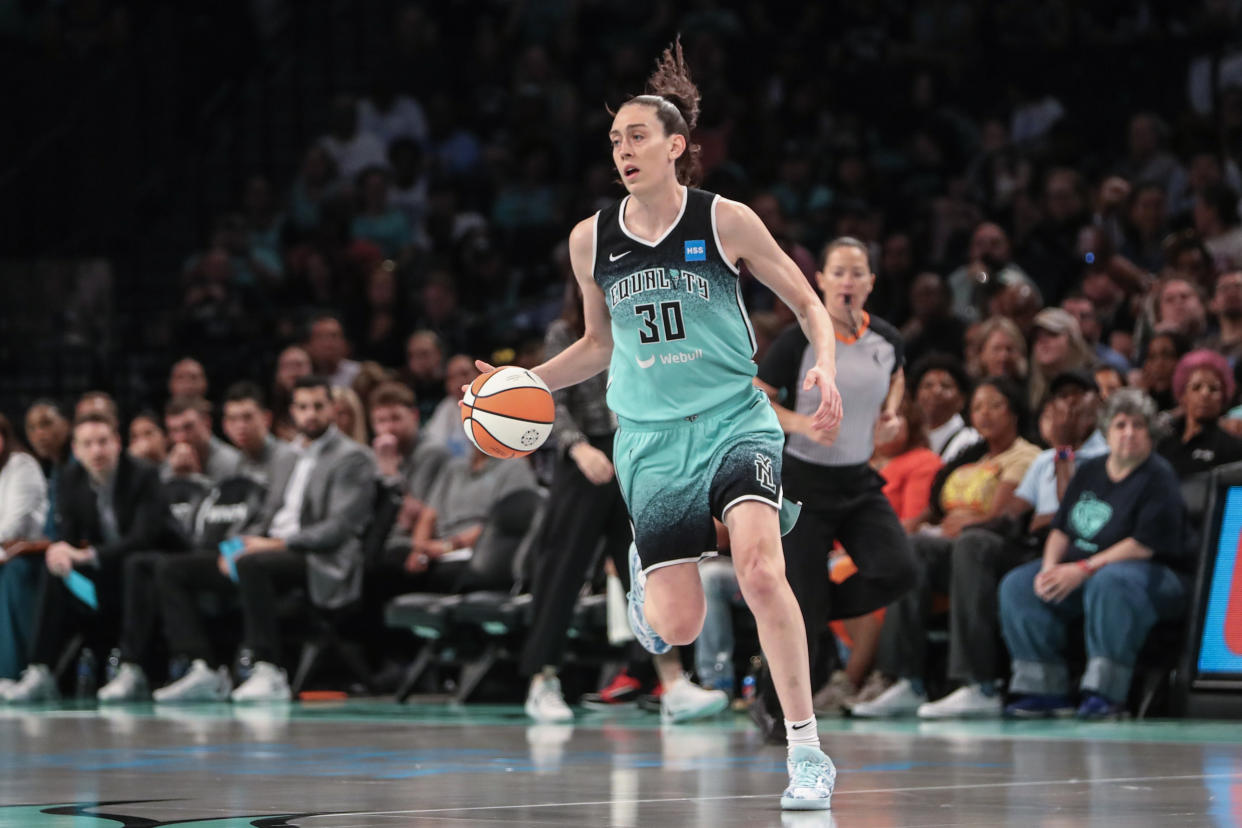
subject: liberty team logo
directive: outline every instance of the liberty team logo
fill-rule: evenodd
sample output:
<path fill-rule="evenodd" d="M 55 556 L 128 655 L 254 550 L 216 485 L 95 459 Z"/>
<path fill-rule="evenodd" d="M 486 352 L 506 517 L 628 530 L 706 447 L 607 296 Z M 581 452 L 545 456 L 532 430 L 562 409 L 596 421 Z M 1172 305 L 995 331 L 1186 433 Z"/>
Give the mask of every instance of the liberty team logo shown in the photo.
<path fill-rule="evenodd" d="M 756 480 L 761 487 L 775 494 L 777 490 L 773 468 L 773 462 L 770 456 L 757 452 L 755 455 L 755 462 Z"/>

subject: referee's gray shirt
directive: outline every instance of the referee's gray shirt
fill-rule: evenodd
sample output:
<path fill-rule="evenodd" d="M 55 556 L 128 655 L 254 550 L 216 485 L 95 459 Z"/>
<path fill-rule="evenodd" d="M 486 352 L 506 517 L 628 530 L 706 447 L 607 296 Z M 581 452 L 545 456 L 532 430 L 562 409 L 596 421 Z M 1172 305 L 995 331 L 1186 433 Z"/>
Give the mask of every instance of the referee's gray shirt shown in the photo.
<path fill-rule="evenodd" d="M 832 446 L 824 446 L 801 434 L 787 434 L 785 450 L 787 454 L 806 462 L 829 466 L 858 465 L 869 461 L 873 452 L 874 426 L 888 393 L 892 376 L 903 366 L 904 356 L 901 334 L 884 320 L 863 313 L 863 320 L 856 339 L 836 337 L 837 386 L 843 401 L 843 417 L 839 435 Z M 793 324 L 784 330 L 771 345 L 758 369 L 757 378 L 780 391 L 777 402 L 802 415 L 812 415 L 822 401 L 818 386 L 806 392 L 800 390 L 806 373 L 815 364 L 815 353 L 799 325 Z"/>

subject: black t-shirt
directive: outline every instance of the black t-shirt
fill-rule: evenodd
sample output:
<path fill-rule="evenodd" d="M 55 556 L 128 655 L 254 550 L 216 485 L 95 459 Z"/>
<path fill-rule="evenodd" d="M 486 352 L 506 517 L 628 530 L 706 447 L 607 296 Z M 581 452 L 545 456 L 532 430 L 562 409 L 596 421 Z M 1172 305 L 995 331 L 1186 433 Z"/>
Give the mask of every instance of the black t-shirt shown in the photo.
<path fill-rule="evenodd" d="M 1172 423 L 1173 433 L 1161 440 L 1155 450 L 1170 463 L 1179 478 L 1185 478 L 1193 474 L 1208 471 L 1222 464 L 1242 460 L 1242 440 L 1224 431 L 1213 421 L 1184 444 L 1181 437 L 1185 427 L 1185 418 L 1179 418 Z"/>
<path fill-rule="evenodd" d="M 1155 453 L 1119 482 L 1111 481 L 1106 469 L 1107 455 L 1090 459 L 1081 464 L 1070 481 L 1051 526 L 1069 535 L 1071 546 L 1067 559 L 1084 558 L 1102 551 L 1127 538 L 1132 538 L 1152 550 L 1153 558 L 1176 568 L 1185 553 L 1183 537 L 1184 509 L 1179 482 L 1171 466 L 1163 457 Z"/>

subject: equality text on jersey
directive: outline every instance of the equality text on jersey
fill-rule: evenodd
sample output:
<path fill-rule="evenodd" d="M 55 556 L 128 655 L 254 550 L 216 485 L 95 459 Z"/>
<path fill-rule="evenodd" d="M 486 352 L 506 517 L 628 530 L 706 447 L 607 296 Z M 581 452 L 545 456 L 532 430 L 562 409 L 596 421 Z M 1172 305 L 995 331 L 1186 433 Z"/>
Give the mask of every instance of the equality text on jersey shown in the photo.
<path fill-rule="evenodd" d="M 609 304 L 611 309 L 624 300 L 651 290 L 682 291 L 710 302 L 710 286 L 708 280 L 690 271 L 657 267 L 653 267 L 633 273 L 616 281 L 609 287 Z"/>

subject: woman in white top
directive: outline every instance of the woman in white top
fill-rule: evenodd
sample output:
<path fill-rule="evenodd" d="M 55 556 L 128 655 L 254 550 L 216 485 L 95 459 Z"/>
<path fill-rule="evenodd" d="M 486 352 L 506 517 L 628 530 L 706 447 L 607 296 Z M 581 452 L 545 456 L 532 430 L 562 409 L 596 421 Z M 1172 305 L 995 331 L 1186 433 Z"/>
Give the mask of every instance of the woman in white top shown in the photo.
<path fill-rule="evenodd" d="M 40 538 L 48 508 L 47 484 L 37 461 L 21 447 L 8 419 L 0 413 L 0 547 L 7 547 L 11 541 Z M 0 649 L 0 683 L 17 676 L 23 666 L 33 633 L 35 586 L 42 572 L 41 561 L 33 556 L 17 557 L 10 561 L 0 554 L 0 632 Z"/>

